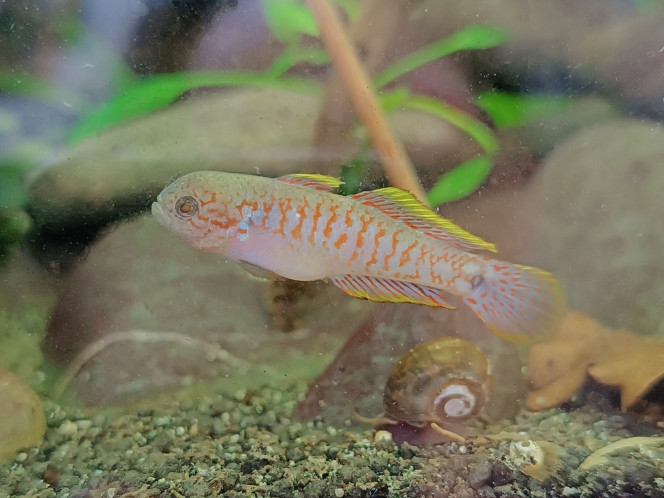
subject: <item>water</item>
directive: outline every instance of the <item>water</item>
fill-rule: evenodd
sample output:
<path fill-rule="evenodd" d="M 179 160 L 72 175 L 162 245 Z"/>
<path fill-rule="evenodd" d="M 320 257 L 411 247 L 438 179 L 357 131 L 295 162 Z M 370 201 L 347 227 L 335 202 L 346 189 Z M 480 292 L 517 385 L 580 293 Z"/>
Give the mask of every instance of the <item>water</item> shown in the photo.
<path fill-rule="evenodd" d="M 460 299 L 455 310 L 353 299 L 329 283 L 257 279 L 236 263 L 187 245 L 155 221 L 148 208 L 170 181 L 194 170 L 217 170 L 274 177 L 303 171 L 342 177 L 352 188 L 371 189 L 402 181 L 383 172 L 384 143 L 364 132 L 317 36 L 315 23 L 300 4 L 263 7 L 262 2 L 123 2 L 109 14 L 97 0 L 74 5 L 16 1 L 0 8 L 3 77 L 0 111 L 0 392 L 0 496 L 664 496 L 662 389 L 664 347 L 661 311 L 663 172 L 661 42 L 654 47 L 664 15 L 661 2 L 606 2 L 569 7 L 561 2 L 465 2 L 463 6 L 436 2 L 351 5 L 345 15 L 357 20 L 352 32 L 368 72 L 379 80 L 380 103 L 438 213 L 495 245 L 500 259 L 552 271 L 564 287 L 571 312 L 542 343 L 515 343 L 493 335 Z M 397 361 L 419 344 L 450 344 L 449 336 L 475 345 L 492 365 L 468 370 L 449 360 L 416 374 L 431 355 L 421 352 Z M 442 392 L 456 394 L 446 417 L 429 402 Z M 464 396 L 478 394 L 479 415 Z M 468 353 L 468 364 L 484 364 Z"/>

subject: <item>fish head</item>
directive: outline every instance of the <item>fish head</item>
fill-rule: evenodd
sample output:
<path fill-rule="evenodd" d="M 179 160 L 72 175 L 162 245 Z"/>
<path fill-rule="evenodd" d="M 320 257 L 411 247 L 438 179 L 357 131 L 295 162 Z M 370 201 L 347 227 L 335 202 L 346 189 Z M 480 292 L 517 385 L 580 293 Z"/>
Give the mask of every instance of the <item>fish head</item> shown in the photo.
<path fill-rule="evenodd" d="M 174 181 L 159 194 L 151 209 L 152 214 L 161 225 L 173 232 L 180 238 L 189 244 L 199 249 L 223 253 L 224 247 L 236 232 L 242 220 L 241 213 L 234 207 L 233 190 L 233 175 L 215 172 L 198 172 L 186 175 Z"/>

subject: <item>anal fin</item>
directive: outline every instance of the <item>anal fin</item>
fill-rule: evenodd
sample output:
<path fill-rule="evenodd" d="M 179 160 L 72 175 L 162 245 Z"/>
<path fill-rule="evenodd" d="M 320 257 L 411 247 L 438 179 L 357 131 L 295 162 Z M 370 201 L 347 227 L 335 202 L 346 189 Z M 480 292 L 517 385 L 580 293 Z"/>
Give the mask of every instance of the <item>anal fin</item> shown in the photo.
<path fill-rule="evenodd" d="M 411 303 L 453 309 L 457 307 L 450 304 L 442 295 L 439 289 L 402 281 L 359 275 L 341 275 L 328 278 L 332 283 L 349 295 L 357 298 L 380 302 L 392 302 Z"/>

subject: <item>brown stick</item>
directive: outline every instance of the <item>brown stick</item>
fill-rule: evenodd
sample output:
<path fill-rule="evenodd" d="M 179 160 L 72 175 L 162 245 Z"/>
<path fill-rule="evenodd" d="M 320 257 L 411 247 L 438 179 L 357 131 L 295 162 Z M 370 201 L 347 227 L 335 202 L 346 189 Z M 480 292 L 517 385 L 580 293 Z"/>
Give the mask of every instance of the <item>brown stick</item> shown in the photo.
<path fill-rule="evenodd" d="M 327 0 L 305 0 L 317 21 L 321 38 L 340 76 L 360 119 L 368 131 L 370 139 L 382 163 L 389 180 L 394 186 L 409 191 L 422 202 L 427 204 L 426 195 L 403 147 L 394 137 L 384 116 L 380 111 L 372 85 L 351 45 L 335 12 Z"/>
<path fill-rule="evenodd" d="M 358 18 L 347 24 L 341 20 L 350 43 L 354 47 L 366 74 L 372 77 L 386 62 L 386 53 L 390 53 L 390 44 L 399 45 L 404 32 L 403 20 L 407 18 L 414 0 L 361 0 L 361 12 Z M 317 120 L 314 138 L 314 145 L 318 153 L 317 165 L 319 169 L 325 168 L 329 171 L 337 171 L 340 162 L 334 159 L 339 156 L 350 157 L 358 152 L 358 139 L 351 133 L 358 116 L 344 86 L 343 80 L 337 71 L 333 71 L 326 84 L 325 95 L 322 108 Z"/>

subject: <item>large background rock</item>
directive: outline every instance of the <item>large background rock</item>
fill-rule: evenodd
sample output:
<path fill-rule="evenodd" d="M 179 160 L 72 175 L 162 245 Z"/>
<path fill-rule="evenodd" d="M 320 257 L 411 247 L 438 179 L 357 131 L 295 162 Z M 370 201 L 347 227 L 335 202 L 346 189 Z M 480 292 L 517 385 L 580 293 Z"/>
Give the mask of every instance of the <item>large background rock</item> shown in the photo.
<path fill-rule="evenodd" d="M 662 224 L 664 219 L 664 131 L 658 123 L 619 120 L 589 128 L 562 143 L 549 155 L 530 185 L 518 216 L 526 250 L 533 262 L 553 270 L 562 281 L 573 306 L 590 313 L 608 325 L 628 328 L 643 334 L 664 334 L 664 258 L 664 233 Z"/>
<path fill-rule="evenodd" d="M 329 425 L 346 425 L 348 421 L 362 425 L 351 417 L 353 407 L 363 416 L 376 417 L 383 413 L 383 392 L 390 371 L 396 362 L 411 349 L 421 343 L 447 336 L 458 337 L 471 342 L 480 348 L 488 357 L 491 365 L 493 380 L 492 393 L 483 413 L 491 419 L 509 418 L 515 415 L 523 404 L 525 396 L 525 381 L 521 373 L 521 362 L 513 345 L 491 334 L 470 309 L 463 307 L 453 311 L 414 305 L 384 304 L 373 306 L 372 316 L 347 342 L 339 354 L 323 374 L 313 382 L 304 400 L 296 406 L 295 415 L 301 419 L 310 419 L 318 415 Z"/>
<path fill-rule="evenodd" d="M 66 151 L 48 167 L 40 170 L 33 180 L 30 191 L 30 210 L 39 228 L 52 231 L 64 227 L 72 228 L 88 223 L 99 224 L 127 213 L 141 211 L 174 178 L 193 171 L 214 170 L 271 176 L 313 171 L 338 175 L 342 164 L 351 157 L 312 147 L 313 133 L 321 104 L 319 97 L 272 88 L 264 89 L 246 88 L 203 95 L 127 124 L 109 130 Z M 448 123 L 422 112 L 402 111 L 392 115 L 393 125 L 400 134 L 414 162 L 424 168 L 444 169 L 472 156 L 478 149 L 472 141 L 464 140 L 462 132 Z"/>
<path fill-rule="evenodd" d="M 535 0 L 474 0 L 455 3 L 426 0 L 414 16 L 421 25 L 418 32 L 431 39 L 468 25 L 478 23 L 504 28 L 510 39 L 494 49 L 476 54 L 482 61 L 476 66 L 480 73 L 500 81 L 504 86 L 522 91 L 547 91 L 576 94 L 591 92 L 604 93 L 624 102 L 625 106 L 643 115 L 660 119 L 664 116 L 661 89 L 664 84 L 664 53 L 660 50 L 662 46 L 661 27 L 664 22 L 664 5 L 637 6 L 638 2 L 626 2 L 619 0 L 593 0 L 582 2 L 571 0 L 557 0 L 542 2 Z"/>
<path fill-rule="evenodd" d="M 367 303 L 348 297 L 332 286 L 321 285 L 301 319 L 302 325 L 296 332 L 284 333 L 272 327 L 264 295 L 266 282 L 250 276 L 234 263 L 224 261 L 220 256 L 196 250 L 180 241 L 149 217 L 118 226 L 91 248 L 89 253 L 72 272 L 52 315 L 44 342 L 46 356 L 63 366 L 70 365 L 83 348 L 116 332 L 170 333 L 163 341 L 125 341 L 108 346 L 85 365 L 72 386 L 78 397 L 86 403 L 104 403 L 126 399 L 193 380 L 229 375 L 229 385 L 245 388 L 252 383 L 240 379 L 248 374 L 264 373 L 267 378 L 277 383 L 280 377 L 313 379 L 333 356 L 345 339 L 364 320 L 369 308 Z M 217 354 L 217 348 L 224 348 L 239 361 L 227 362 Z M 181 341 L 170 340 L 173 333 L 182 337 Z"/>

